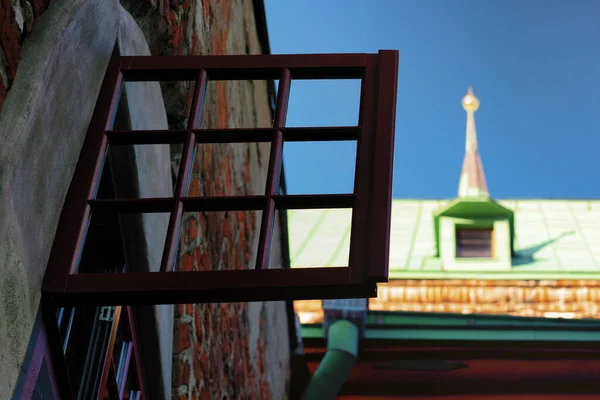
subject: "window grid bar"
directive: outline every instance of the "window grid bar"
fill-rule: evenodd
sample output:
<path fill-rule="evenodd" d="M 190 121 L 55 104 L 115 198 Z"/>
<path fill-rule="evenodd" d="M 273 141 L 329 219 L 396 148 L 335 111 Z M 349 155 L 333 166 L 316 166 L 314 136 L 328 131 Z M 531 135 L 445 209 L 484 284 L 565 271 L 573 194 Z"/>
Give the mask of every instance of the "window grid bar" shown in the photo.
<path fill-rule="evenodd" d="M 129 213 L 167 213 L 172 211 L 176 199 L 170 197 L 168 198 L 150 198 L 104 199 L 96 199 L 88 201 L 92 212 L 101 213 L 120 213 L 124 214 Z"/>
<path fill-rule="evenodd" d="M 376 84 L 374 88 L 377 94 L 376 107 L 375 111 L 376 115 L 372 141 L 374 146 L 373 152 L 376 156 L 373 160 L 373 170 L 371 179 L 372 207 L 370 207 L 370 225 L 369 230 L 372 234 L 369 250 L 369 259 L 367 277 L 378 282 L 386 282 L 388 278 L 389 250 L 389 241 L 391 225 L 391 209 L 394 141 L 395 135 L 396 103 L 396 96 L 398 61 L 398 53 L 384 52 L 380 51 L 378 55 L 378 75 Z"/>
<path fill-rule="evenodd" d="M 67 373 L 68 371 L 65 354 L 62 348 L 62 339 L 56 316 L 56 307 L 50 296 L 43 294 L 40 301 L 42 320 L 43 318 L 43 328 L 46 333 L 52 364 L 55 370 L 55 374 L 58 392 L 60 393 L 61 399 L 69 400 L 73 400 L 73 392 L 71 386 L 70 378 Z"/>
<path fill-rule="evenodd" d="M 110 146 L 154 144 L 184 144 L 188 136 L 188 131 L 166 130 L 110 130 L 105 132 L 105 133 L 108 138 Z"/>
<path fill-rule="evenodd" d="M 121 400 L 124 398 L 124 393 L 129 375 L 129 368 L 130 368 L 133 351 L 133 346 L 132 342 L 126 342 L 126 352 L 122 375 L 119 380 L 118 384 L 119 398 Z"/>
<path fill-rule="evenodd" d="M 174 195 L 176 199 L 169 222 L 161 264 L 160 271 L 173 271 L 175 267 L 175 262 L 183 216 L 183 207 L 181 199 L 187 195 L 188 186 L 190 181 L 196 146 L 195 136 L 193 132 L 201 115 L 207 83 L 207 74 L 205 70 L 200 70 L 197 75 L 195 85 L 194 95 L 190 114 L 188 118 L 187 137 L 182 153 Z"/>
<path fill-rule="evenodd" d="M 54 296 L 57 306 L 74 303 L 81 305 L 116 305 L 120 304 L 137 305 L 230 302 L 290 300 L 333 298 L 360 298 L 377 296 L 375 282 L 348 283 L 348 267 L 320 267 L 318 268 L 278 269 L 267 269 L 259 273 L 255 270 L 201 271 L 156 272 L 102 273 L 78 274 L 69 276 L 65 294 L 58 294 Z"/>
<path fill-rule="evenodd" d="M 94 389 L 97 390 L 97 399 L 102 400 L 103 391 L 106 390 L 109 377 L 111 378 L 111 383 L 117 384 L 116 379 L 116 375 L 114 372 L 112 358 L 118 328 L 122 309 L 122 306 L 116 306 L 115 309 L 108 342 L 103 362 L 102 373 L 99 385 L 100 386 Z"/>
<path fill-rule="evenodd" d="M 313 127 L 290 127 L 282 129 L 283 137 L 286 142 L 328 141 L 357 141 L 360 135 L 361 129 L 360 125 L 358 126 L 330 127 L 321 127 L 317 128 Z"/>
<path fill-rule="evenodd" d="M 266 197 L 261 195 L 256 195 L 254 196 L 225 196 L 221 197 L 217 196 L 213 197 L 186 197 L 181 199 L 185 212 L 212 212 L 235 211 L 246 211 L 263 210 Z"/>
<path fill-rule="evenodd" d="M 110 146 L 157 144 L 184 144 L 188 136 L 188 131 L 166 130 L 131 130 L 117 131 L 111 130 L 106 132 Z M 270 142 L 273 137 L 273 128 L 228 128 L 226 129 L 194 129 L 193 132 L 197 143 L 238 143 L 261 142 Z M 361 126 L 349 126 L 345 127 L 281 127 L 284 141 L 289 142 L 328 141 L 356 141 L 360 134 Z"/>
<path fill-rule="evenodd" d="M 377 79 L 376 72 L 377 59 L 368 55 L 367 63 L 361 85 L 361 96 L 359 112 L 359 123 L 361 130 L 357 145 L 357 154 L 355 170 L 354 192 L 356 196 L 355 208 L 353 209 L 350 234 L 350 246 L 349 263 L 350 281 L 358 282 L 363 280 L 365 266 L 369 264 L 368 253 L 368 248 L 370 240 L 368 233 L 369 222 L 367 213 L 371 203 L 371 189 L 368 185 L 370 181 L 372 168 L 372 139 L 375 116 L 375 94 L 373 87 Z"/>
<path fill-rule="evenodd" d="M 267 181 L 265 191 L 266 200 L 262 215 L 255 269 L 263 270 L 268 268 L 269 259 L 272 236 L 275 219 L 275 202 L 273 198 L 278 192 L 282 162 L 283 144 L 283 138 L 282 129 L 285 125 L 289 100 L 291 81 L 290 69 L 284 68 L 281 72 L 280 82 L 278 92 L 277 101 L 273 126 L 273 138 L 271 142 L 271 149 L 267 175 Z"/>
<path fill-rule="evenodd" d="M 251 195 L 249 196 L 218 196 L 196 197 L 183 197 L 178 200 L 172 197 L 162 198 L 135 198 L 113 199 L 96 199 L 87 201 L 93 213 L 100 213 L 134 214 L 151 213 L 170 213 L 177 202 L 181 202 L 184 212 L 207 212 L 263 210 L 266 201 L 268 197 L 264 195 Z M 356 194 L 348 194 L 284 195 L 275 195 L 271 196 L 275 203 L 275 208 L 288 210 L 295 209 L 342 208 L 352 208 L 355 202 Z"/>
<path fill-rule="evenodd" d="M 290 210 L 294 209 L 303 210 L 329 208 L 327 209 L 354 208 L 356 198 L 356 194 L 329 194 L 327 195 L 280 195 L 272 196 L 275 202 L 275 207 L 278 209 Z"/>
<path fill-rule="evenodd" d="M 143 57 L 129 56 L 123 56 L 121 69 L 127 81 L 157 81 L 180 80 L 194 80 L 196 70 L 202 69 L 206 70 L 210 80 L 251 80 L 278 79 L 282 69 L 289 69 L 293 79 L 359 79 L 366 64 L 366 54 L 314 54 L 312 55 L 275 55 L 201 56 L 147 56 Z"/>
<path fill-rule="evenodd" d="M 139 338 L 136 325 L 136 321 L 133 307 L 129 306 L 126 306 L 126 316 L 129 328 L 130 337 L 132 342 L 133 350 L 133 359 L 135 367 L 137 381 L 138 397 L 144 400 L 147 392 L 147 389 L 144 372 L 142 366 L 141 350 L 140 349 Z"/>
<path fill-rule="evenodd" d="M 177 199 L 170 216 L 167 232 L 160 269 L 161 272 L 167 271 L 171 271 L 175 268 L 175 264 L 177 247 L 177 243 L 179 240 L 180 233 L 183 214 L 183 204 Z"/>

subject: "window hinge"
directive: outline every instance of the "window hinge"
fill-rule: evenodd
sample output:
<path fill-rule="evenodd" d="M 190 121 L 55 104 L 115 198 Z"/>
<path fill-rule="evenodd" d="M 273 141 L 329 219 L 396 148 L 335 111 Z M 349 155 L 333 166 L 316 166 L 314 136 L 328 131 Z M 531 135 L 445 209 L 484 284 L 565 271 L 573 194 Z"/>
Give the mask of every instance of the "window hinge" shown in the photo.
<path fill-rule="evenodd" d="M 112 322 L 114 320 L 115 310 L 116 308 L 113 306 L 103 306 L 102 308 L 101 306 L 99 320 L 104 321 Z"/>

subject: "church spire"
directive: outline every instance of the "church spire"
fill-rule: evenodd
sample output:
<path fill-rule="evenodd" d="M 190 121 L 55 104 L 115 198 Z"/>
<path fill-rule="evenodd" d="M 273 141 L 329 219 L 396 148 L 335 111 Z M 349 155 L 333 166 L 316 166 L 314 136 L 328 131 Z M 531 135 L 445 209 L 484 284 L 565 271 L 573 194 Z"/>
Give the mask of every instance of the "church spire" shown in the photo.
<path fill-rule="evenodd" d="M 474 114 L 480 104 L 471 87 L 469 87 L 467 95 L 462 100 L 462 105 L 467 114 L 466 139 L 466 148 L 459 185 L 459 197 L 488 197 L 488 191 L 485 176 L 478 148 Z"/>

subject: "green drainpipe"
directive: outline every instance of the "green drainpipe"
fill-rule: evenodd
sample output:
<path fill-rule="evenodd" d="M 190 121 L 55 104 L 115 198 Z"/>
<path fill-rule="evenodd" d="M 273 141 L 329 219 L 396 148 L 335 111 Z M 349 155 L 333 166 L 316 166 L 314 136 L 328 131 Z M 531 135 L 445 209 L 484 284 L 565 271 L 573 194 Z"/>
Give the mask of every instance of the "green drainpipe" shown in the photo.
<path fill-rule="evenodd" d="M 347 320 L 340 320 L 335 322 L 329 327 L 328 334 L 328 350 L 311 379 L 301 399 L 304 400 L 333 400 L 340 390 L 356 361 L 358 352 L 359 330 L 357 325 Z"/>

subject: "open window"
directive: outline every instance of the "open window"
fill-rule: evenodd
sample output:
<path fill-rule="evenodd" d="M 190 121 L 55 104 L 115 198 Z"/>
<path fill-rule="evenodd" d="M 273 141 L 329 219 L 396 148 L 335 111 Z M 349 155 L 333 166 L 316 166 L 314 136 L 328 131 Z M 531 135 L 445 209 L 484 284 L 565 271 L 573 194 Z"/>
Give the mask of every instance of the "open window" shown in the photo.
<path fill-rule="evenodd" d="M 42 309 L 59 390 L 63 398 L 144 398 L 145 388 L 134 306 L 168 304 L 366 297 L 376 296 L 377 282 L 387 281 L 388 265 L 392 170 L 398 60 L 398 51 L 382 51 L 376 54 L 249 56 L 153 57 L 149 56 L 115 57 L 110 62 L 61 215 L 42 288 Z M 323 267 L 294 269 L 272 268 L 269 262 L 277 215 L 284 210 L 311 210 L 315 209 L 351 209 L 352 213 L 348 264 L 338 268 Z M 176 268 L 180 235 L 187 234 L 185 222 L 190 213 L 202 213 L 201 221 L 217 226 L 224 218 L 237 221 L 243 213 L 251 213 L 259 226 L 256 255 L 245 269 L 224 268 L 217 270 Z M 349 193 L 288 195 L 280 191 L 283 147 L 286 142 L 327 142 L 354 142 L 356 149 L 354 188 Z M 202 146 L 222 143 L 267 143 L 271 147 L 263 192 L 232 196 L 215 191 L 201 196 L 190 185 L 195 159 L 202 156 Z M 289 127 L 285 124 L 291 81 L 301 79 L 361 79 L 361 96 L 357 126 Z M 192 105 L 186 126 L 168 130 L 135 130 L 114 123 L 125 82 L 158 82 L 191 81 L 194 88 Z M 278 80 L 278 87 L 272 127 L 255 128 L 210 128 L 202 122 L 206 89 L 211 81 Z M 112 175 L 118 173 L 113 155 L 118 154 L 121 161 L 134 152 L 113 150 L 139 145 L 179 146 L 182 150 L 174 174 L 173 191 L 161 197 L 129 194 L 110 185 Z M 139 254 L 149 254 L 148 248 L 154 250 L 143 266 Z M 147 240 L 147 227 L 151 227 L 153 242 Z M 157 226 L 164 226 L 164 232 L 152 230 Z"/>
<path fill-rule="evenodd" d="M 91 305 L 173 304 L 191 302 L 251 301 L 283 299 L 370 297 L 376 295 L 376 282 L 387 281 L 392 166 L 398 57 L 397 51 L 383 51 L 377 54 L 323 55 L 172 57 L 116 57 L 111 61 L 64 206 L 42 289 L 59 305 Z M 268 269 L 268 262 L 277 209 L 313 209 L 317 208 L 349 208 L 353 210 L 349 263 L 345 268 Z M 244 270 L 195 271 L 173 271 L 183 214 L 187 212 L 224 212 L 261 210 L 261 221 L 257 255 L 251 268 Z M 110 222 L 110 215 L 152 214 L 167 213 L 169 220 L 159 272 L 126 272 L 122 270 L 95 270 L 84 273 L 79 268 L 92 233 L 99 231 L 93 222 L 97 217 Z M 269 142 L 271 146 L 265 193 L 257 195 L 192 197 L 187 194 L 197 143 L 231 143 L 235 142 Z M 109 146 L 133 144 L 181 144 L 183 148 L 173 197 L 151 198 L 98 198 L 98 188 Z M 345 194 L 293 195 L 279 194 L 283 144 L 287 141 L 341 141 L 357 142 L 356 172 L 353 192 Z M 193 104 L 186 131 L 121 131 L 112 129 L 119 97 L 125 81 L 160 81 L 195 80 Z M 239 129 L 199 129 L 206 86 L 212 80 L 236 80 L 240 79 L 279 79 L 278 93 L 273 126 L 269 128 Z M 288 128 L 285 124 L 290 85 L 294 79 L 362 79 L 359 125 L 351 127 L 330 127 Z"/>

